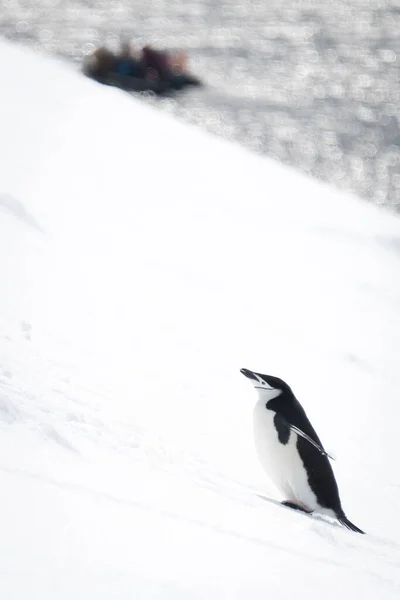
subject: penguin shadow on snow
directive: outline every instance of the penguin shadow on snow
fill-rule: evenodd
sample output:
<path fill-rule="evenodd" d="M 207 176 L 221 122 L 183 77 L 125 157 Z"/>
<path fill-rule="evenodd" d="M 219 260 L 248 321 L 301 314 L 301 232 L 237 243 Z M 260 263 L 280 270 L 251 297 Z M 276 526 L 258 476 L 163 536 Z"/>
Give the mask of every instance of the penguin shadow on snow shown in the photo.
<path fill-rule="evenodd" d="M 323 516 L 336 520 L 342 525 L 352 531 L 363 534 L 364 532 L 348 519 L 342 507 L 337 483 L 329 459 L 331 458 L 325 450 L 306 413 L 287 383 L 276 377 L 259 373 L 246 369 L 241 369 L 241 373 L 252 383 L 258 394 L 258 400 L 254 409 L 254 432 L 256 449 L 259 459 L 264 470 L 285 499 L 281 504 L 288 508 L 297 510 L 326 522 Z M 264 499 L 275 504 L 279 502 L 258 495 Z"/>

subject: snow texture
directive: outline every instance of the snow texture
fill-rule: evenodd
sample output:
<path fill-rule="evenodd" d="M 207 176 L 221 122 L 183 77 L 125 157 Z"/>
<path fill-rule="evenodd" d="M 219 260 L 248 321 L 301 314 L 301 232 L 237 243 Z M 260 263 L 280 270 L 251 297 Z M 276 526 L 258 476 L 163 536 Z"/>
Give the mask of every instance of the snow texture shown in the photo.
<path fill-rule="evenodd" d="M 283 599 L 304 596 L 310 600 L 346 598 L 398 599 L 400 591 L 400 557 L 398 407 L 400 347 L 400 222 L 394 216 L 173 120 L 121 92 L 88 81 L 63 64 L 1 42 L 2 109 L 0 113 L 0 463 L 0 594 L 5 600 L 136 599 Z M 327 451 L 335 455 L 334 466 L 346 514 L 368 534 L 359 536 L 333 523 L 287 510 L 258 463 L 252 440 L 252 414 L 257 395 L 238 370 L 243 367 L 274 374 L 288 381 L 307 412 Z"/>

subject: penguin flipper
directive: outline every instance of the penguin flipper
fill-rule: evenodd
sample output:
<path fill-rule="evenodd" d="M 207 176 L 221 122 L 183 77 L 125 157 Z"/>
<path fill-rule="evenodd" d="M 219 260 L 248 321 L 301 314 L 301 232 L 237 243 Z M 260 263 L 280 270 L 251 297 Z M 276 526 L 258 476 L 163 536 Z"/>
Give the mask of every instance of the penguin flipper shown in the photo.
<path fill-rule="evenodd" d="M 365 532 L 360 529 L 356 526 L 344 515 L 343 515 L 339 517 L 338 516 L 338 521 L 344 526 L 350 530 L 361 534 L 365 534 Z"/>
<path fill-rule="evenodd" d="M 310 443 L 317 449 L 318 449 L 321 454 L 333 460 L 336 460 L 326 452 L 318 443 L 296 426 L 289 424 L 289 428 L 298 435 L 302 437 L 308 441 Z"/>
<path fill-rule="evenodd" d="M 304 410 L 295 397 L 292 398 L 292 403 L 286 406 L 277 402 L 279 398 L 268 401 L 268 407 L 270 410 L 274 410 L 286 421 L 286 425 L 296 434 L 306 440 L 312 445 L 324 456 L 333 460 L 334 460 L 324 449 L 318 436 L 311 424 Z"/>

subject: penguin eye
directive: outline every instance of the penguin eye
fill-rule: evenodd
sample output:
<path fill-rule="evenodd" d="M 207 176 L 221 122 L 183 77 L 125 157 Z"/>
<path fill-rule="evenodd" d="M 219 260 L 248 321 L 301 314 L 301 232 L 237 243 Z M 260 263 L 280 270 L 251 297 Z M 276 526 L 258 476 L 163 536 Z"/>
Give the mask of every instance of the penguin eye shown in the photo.
<path fill-rule="evenodd" d="M 263 384 L 261 385 L 265 385 L 265 382 L 264 381 L 260 382 Z"/>

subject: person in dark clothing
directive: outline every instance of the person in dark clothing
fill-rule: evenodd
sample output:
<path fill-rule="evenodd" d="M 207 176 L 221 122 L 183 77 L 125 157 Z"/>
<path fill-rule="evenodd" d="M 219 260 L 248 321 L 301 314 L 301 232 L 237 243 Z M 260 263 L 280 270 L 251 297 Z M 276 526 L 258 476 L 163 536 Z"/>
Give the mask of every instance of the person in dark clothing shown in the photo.
<path fill-rule="evenodd" d="M 147 45 L 142 48 L 142 59 L 144 68 L 146 72 L 146 77 L 153 78 L 155 77 L 163 81 L 169 80 L 172 74 L 168 62 L 167 53 L 159 50 L 156 50 Z"/>
<path fill-rule="evenodd" d="M 115 70 L 117 59 L 113 52 L 104 47 L 100 47 L 94 51 L 92 55 L 87 58 L 85 62 L 85 67 L 87 71 L 91 74 L 101 77 L 105 76 L 111 71 Z"/>
<path fill-rule="evenodd" d="M 130 91 L 144 91 L 149 90 L 157 94 L 167 93 L 171 90 L 179 90 L 190 85 L 201 85 L 201 81 L 187 72 L 187 56 L 184 52 L 157 50 L 148 45 L 140 51 L 135 50 L 128 42 L 122 44 L 120 53 L 115 53 L 104 47 L 96 49 L 93 54 L 85 58 L 83 68 L 86 74 L 100 82 L 110 85 L 114 85 Z"/>

